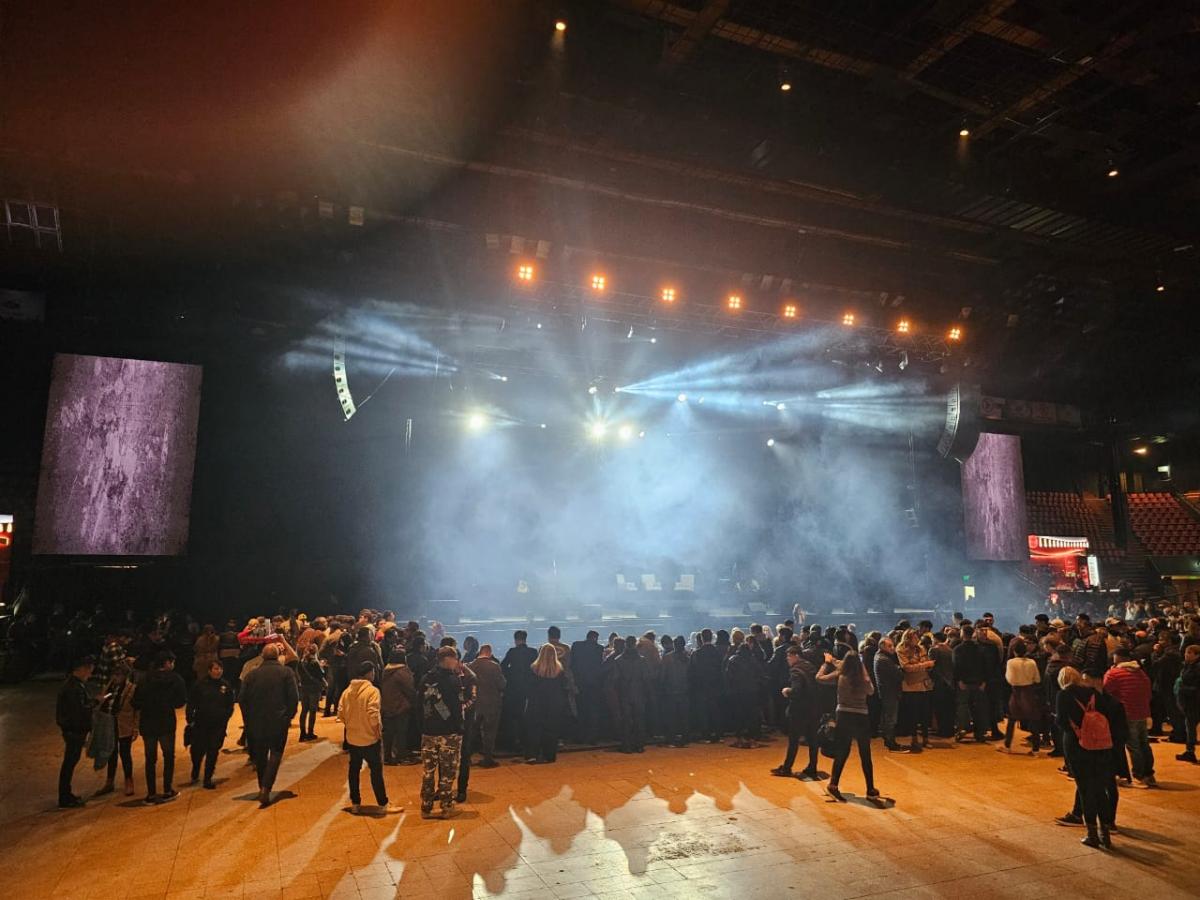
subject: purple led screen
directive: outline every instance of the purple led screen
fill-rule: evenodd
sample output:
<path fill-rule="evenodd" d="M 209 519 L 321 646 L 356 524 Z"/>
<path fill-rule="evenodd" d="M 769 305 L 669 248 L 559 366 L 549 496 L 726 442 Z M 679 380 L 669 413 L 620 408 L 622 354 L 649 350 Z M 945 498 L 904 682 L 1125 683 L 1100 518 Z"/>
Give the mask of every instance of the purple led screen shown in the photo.
<path fill-rule="evenodd" d="M 982 433 L 973 453 L 962 466 L 961 471 L 967 558 L 985 560 L 1022 560 L 1028 557 L 1028 538 L 1020 438 L 1013 435 Z"/>
<path fill-rule="evenodd" d="M 41 554 L 86 555 L 179 555 L 187 544 L 202 369 L 191 365 L 62 354 L 55 356 L 50 390 L 34 530 L 34 552 Z"/>

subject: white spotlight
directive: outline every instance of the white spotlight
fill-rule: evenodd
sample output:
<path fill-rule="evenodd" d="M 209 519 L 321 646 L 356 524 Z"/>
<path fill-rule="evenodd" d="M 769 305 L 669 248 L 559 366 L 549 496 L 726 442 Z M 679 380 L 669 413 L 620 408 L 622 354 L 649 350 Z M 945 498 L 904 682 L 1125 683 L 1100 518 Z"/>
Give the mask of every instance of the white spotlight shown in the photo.
<path fill-rule="evenodd" d="M 770 448 L 775 446 L 776 442 L 774 438 L 770 438 L 767 442 L 767 446 Z"/>
<path fill-rule="evenodd" d="M 680 393 L 677 397 L 677 401 L 680 403 L 686 403 L 688 398 L 686 393 Z"/>
<path fill-rule="evenodd" d="M 543 328 L 543 324 L 541 322 L 537 322 L 539 323 L 536 323 L 536 327 L 539 331 Z"/>
<path fill-rule="evenodd" d="M 547 428 L 547 424 L 545 423 L 541 423 L 539 427 L 542 429 L 546 429 Z"/>
<path fill-rule="evenodd" d="M 621 440 L 626 441 L 632 438 L 634 433 L 633 429 L 631 425 L 626 424 L 621 426 L 618 431 L 618 435 Z"/>
<path fill-rule="evenodd" d="M 781 412 L 786 410 L 786 405 L 784 402 L 780 402 L 775 405 L 776 409 Z"/>
<path fill-rule="evenodd" d="M 657 338 L 653 336 L 650 340 L 651 345 L 652 344 L 656 344 L 657 342 Z"/>
<path fill-rule="evenodd" d="M 592 424 L 589 429 L 589 432 L 592 438 L 596 440 L 601 440 L 606 435 L 607 427 L 605 423 L 601 421 L 597 421 Z"/>
<path fill-rule="evenodd" d="M 598 387 L 594 384 L 588 387 L 588 395 L 596 395 L 598 392 Z"/>
<path fill-rule="evenodd" d="M 645 438 L 646 432 L 643 430 L 638 433 L 639 440 L 640 439 Z"/>
<path fill-rule="evenodd" d="M 473 413 L 468 417 L 467 424 L 468 428 L 472 431 L 480 431 L 487 425 L 487 418 L 481 413 Z"/>
<path fill-rule="evenodd" d="M 499 378 L 500 382 L 506 382 L 509 380 L 507 376 L 503 375 L 499 376 Z"/>

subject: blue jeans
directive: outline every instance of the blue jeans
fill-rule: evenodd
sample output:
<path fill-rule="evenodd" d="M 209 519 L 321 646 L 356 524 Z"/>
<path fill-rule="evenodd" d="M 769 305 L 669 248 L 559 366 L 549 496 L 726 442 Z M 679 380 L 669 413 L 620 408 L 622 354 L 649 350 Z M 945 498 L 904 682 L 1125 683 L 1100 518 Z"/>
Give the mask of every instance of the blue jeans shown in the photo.
<path fill-rule="evenodd" d="M 1134 778 L 1143 779 L 1154 776 L 1154 759 L 1151 745 L 1148 738 L 1148 727 L 1145 719 L 1129 719 L 1128 724 L 1128 735 L 1126 743 L 1131 759 L 1131 771 Z"/>

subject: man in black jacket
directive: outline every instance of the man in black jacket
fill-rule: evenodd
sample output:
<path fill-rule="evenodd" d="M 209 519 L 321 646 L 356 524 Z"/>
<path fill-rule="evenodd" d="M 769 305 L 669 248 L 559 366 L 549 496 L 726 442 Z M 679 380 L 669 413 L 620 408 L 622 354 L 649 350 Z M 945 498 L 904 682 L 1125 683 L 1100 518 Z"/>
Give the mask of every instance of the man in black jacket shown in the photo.
<path fill-rule="evenodd" d="M 296 676 L 292 671 L 279 663 L 279 645 L 267 644 L 262 651 L 263 663 L 243 680 L 239 701 L 242 711 L 248 748 L 258 776 L 260 809 L 268 807 L 271 801 L 271 791 L 282 760 L 290 722 L 296 713 L 299 702 L 299 690 Z"/>
<path fill-rule="evenodd" d="M 718 743 L 721 739 L 721 726 L 720 703 L 723 676 L 722 672 L 723 660 L 720 651 L 713 645 L 713 632 L 706 627 L 700 634 L 700 645 L 693 653 L 689 661 L 689 685 L 692 697 L 696 734 L 710 743 Z"/>
<path fill-rule="evenodd" d="M 155 658 L 155 667 L 135 690 L 132 701 L 133 707 L 139 711 L 139 729 L 143 738 L 147 789 L 146 803 L 165 802 L 174 799 L 179 793 L 172 788 L 174 770 L 177 716 L 176 711 L 187 703 L 187 690 L 183 679 L 174 671 L 175 656 L 170 650 L 163 650 Z M 158 753 L 161 748 L 163 759 L 162 794 L 156 794 Z"/>
<path fill-rule="evenodd" d="M 782 650 L 789 664 L 789 685 L 781 689 L 781 693 L 787 704 L 785 718 L 788 740 L 787 752 L 783 764 L 770 773 L 782 777 L 791 776 L 801 737 L 807 744 L 809 757 L 807 767 L 795 776 L 807 780 L 818 780 L 828 776 L 818 770 L 818 743 L 819 707 L 815 684 L 816 671 L 808 661 L 803 658 L 798 646 L 790 644 Z"/>
<path fill-rule="evenodd" d="M 517 630 L 514 634 L 514 646 L 507 651 L 501 663 L 501 670 L 506 682 L 500 737 L 500 742 L 509 749 L 515 749 L 525 757 L 525 730 L 523 726 L 523 717 L 530 684 L 533 677 L 531 667 L 537 656 L 537 651 L 526 645 L 527 633 L 523 630 Z"/>
<path fill-rule="evenodd" d="M 346 665 L 348 673 L 358 673 L 363 662 L 371 662 L 375 669 L 373 682 L 377 685 L 381 679 L 383 667 L 383 662 L 380 647 L 375 643 L 372 630 L 366 626 L 358 628 L 355 642 L 351 646 L 346 655 Z"/>
<path fill-rule="evenodd" d="M 631 635 L 626 638 L 625 649 L 616 661 L 616 683 L 621 719 L 621 753 L 640 753 L 644 751 L 645 737 L 645 718 L 646 700 L 654 686 L 648 662 L 639 654 L 637 638 Z"/>
<path fill-rule="evenodd" d="M 898 712 L 903 679 L 903 671 L 900 666 L 892 638 L 883 636 L 880 640 L 874 659 L 874 670 L 876 690 L 880 700 L 880 731 L 887 749 L 894 752 L 908 752 L 895 741 Z"/>
<path fill-rule="evenodd" d="M 77 661 L 58 692 L 56 704 L 56 721 L 62 733 L 64 742 L 64 753 L 59 775 L 58 804 L 59 808 L 73 808 L 85 805 L 83 798 L 73 793 L 71 785 L 74 770 L 79 761 L 92 726 L 92 714 L 94 702 L 88 692 L 86 685 L 96 663 L 92 656 L 85 656 Z"/>
<path fill-rule="evenodd" d="M 988 725 L 989 709 L 986 692 L 987 666 L 981 647 L 976 640 L 973 625 L 963 624 L 960 634 L 961 642 L 953 649 L 954 675 L 957 685 L 957 731 L 956 740 L 963 741 L 972 722 L 976 742 L 985 743 Z"/>
<path fill-rule="evenodd" d="M 223 679 L 223 668 L 220 662 L 214 660 L 210 665 L 205 677 L 197 679 L 190 691 L 185 716 L 189 732 L 192 768 L 190 784 L 195 784 L 199 779 L 202 762 L 204 767 L 203 787 L 210 790 L 215 788 L 213 777 L 219 752 L 225 740 L 228 722 L 234 708 L 234 693 L 231 686 Z"/>
<path fill-rule="evenodd" d="M 601 699 L 600 694 L 601 668 L 603 657 L 603 648 L 598 644 L 599 633 L 591 629 L 586 636 L 586 640 L 572 643 L 569 654 L 577 692 L 577 740 L 583 744 L 595 744 L 597 737 Z"/>

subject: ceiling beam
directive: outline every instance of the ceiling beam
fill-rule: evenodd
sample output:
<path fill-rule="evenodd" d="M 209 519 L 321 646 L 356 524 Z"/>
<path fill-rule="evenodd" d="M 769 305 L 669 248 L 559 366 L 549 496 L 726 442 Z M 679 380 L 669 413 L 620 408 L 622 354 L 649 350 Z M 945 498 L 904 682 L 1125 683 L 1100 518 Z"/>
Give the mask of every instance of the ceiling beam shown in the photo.
<path fill-rule="evenodd" d="M 904 73 L 910 77 L 916 76 L 973 35 L 994 23 L 1000 21 L 998 17 L 1012 6 L 1016 0 L 991 0 L 987 4 L 970 16 L 956 27 L 946 32 L 939 40 L 935 41 L 905 67 Z"/>
<path fill-rule="evenodd" d="M 709 0 L 687 27 L 682 35 L 665 50 L 662 65 L 663 70 L 668 72 L 673 71 L 689 59 L 715 25 L 729 9 L 732 0 Z"/>

